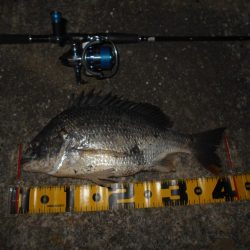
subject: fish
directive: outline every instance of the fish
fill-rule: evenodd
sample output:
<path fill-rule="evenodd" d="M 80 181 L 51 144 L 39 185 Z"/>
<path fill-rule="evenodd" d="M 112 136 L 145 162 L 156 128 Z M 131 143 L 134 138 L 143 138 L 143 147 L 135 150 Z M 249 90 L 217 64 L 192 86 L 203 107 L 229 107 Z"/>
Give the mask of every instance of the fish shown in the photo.
<path fill-rule="evenodd" d="M 193 134 L 180 133 L 172 128 L 173 123 L 169 117 L 161 111 L 158 107 L 148 103 L 137 103 L 109 93 L 104 95 L 91 91 L 87 93 L 82 93 L 71 106 L 53 118 L 30 143 L 23 155 L 22 162 L 24 171 L 43 173 L 58 177 L 65 177 L 87 179 L 99 185 L 103 185 L 110 181 L 114 181 L 114 177 L 130 176 L 142 171 L 156 171 L 166 173 L 176 170 L 176 160 L 179 154 L 188 154 L 196 158 L 198 162 L 208 170 L 217 175 L 221 173 L 221 162 L 216 151 L 221 142 L 225 127 L 215 129 Z"/>

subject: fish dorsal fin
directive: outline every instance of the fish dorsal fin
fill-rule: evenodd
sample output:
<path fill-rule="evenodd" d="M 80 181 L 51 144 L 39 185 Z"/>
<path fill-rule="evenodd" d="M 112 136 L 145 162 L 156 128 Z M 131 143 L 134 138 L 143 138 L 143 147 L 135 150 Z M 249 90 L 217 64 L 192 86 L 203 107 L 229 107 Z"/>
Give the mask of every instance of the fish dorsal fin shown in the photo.
<path fill-rule="evenodd" d="M 73 106 L 84 108 L 90 106 L 106 106 L 113 107 L 117 109 L 121 112 L 132 112 L 142 116 L 145 119 L 152 122 L 162 127 L 166 127 L 170 128 L 173 124 L 169 117 L 162 112 L 159 108 L 151 104 L 147 103 L 138 103 L 124 99 L 115 95 L 109 93 L 105 95 L 101 95 L 101 92 L 96 93 L 92 90 L 86 94 L 82 93 L 74 102 Z"/>
<path fill-rule="evenodd" d="M 130 109 L 133 111 L 144 116 L 144 118 L 157 124 L 164 127 L 168 127 L 168 128 L 172 127 L 173 123 L 168 116 L 163 113 L 159 107 L 158 109 L 158 107 L 148 103 L 140 103 Z"/>

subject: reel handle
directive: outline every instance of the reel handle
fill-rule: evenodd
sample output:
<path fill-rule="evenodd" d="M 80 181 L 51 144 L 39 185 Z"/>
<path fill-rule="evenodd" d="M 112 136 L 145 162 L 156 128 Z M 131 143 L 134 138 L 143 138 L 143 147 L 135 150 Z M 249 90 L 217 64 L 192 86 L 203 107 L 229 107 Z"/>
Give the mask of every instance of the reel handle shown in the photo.
<path fill-rule="evenodd" d="M 55 42 L 59 43 L 61 45 L 63 44 L 64 40 L 62 36 L 63 30 L 62 16 L 61 12 L 57 11 L 53 11 L 50 13 L 51 19 L 52 29 L 53 33 L 52 34 L 54 41 Z"/>
<path fill-rule="evenodd" d="M 53 11 L 49 14 L 51 15 L 51 19 L 53 34 L 54 35 L 59 37 L 61 35 L 62 31 L 62 26 L 61 28 L 62 20 L 62 16 L 61 12 L 56 11 Z"/>
<path fill-rule="evenodd" d="M 56 11 L 52 11 L 51 14 L 51 18 L 52 28 L 53 32 L 52 35 L 40 35 L 20 34 L 0 34 L 0 44 L 19 44 L 40 43 L 51 43 L 49 42 L 56 43 L 61 43 L 63 39 L 62 34 L 62 28 L 63 30 L 62 23 L 62 16 L 60 12 Z"/>

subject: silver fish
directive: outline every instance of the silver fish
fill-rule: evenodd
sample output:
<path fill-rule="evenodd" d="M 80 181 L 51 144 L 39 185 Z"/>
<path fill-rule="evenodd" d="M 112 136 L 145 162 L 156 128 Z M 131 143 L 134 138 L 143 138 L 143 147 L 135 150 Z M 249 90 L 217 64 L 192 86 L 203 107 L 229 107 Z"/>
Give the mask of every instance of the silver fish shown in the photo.
<path fill-rule="evenodd" d="M 180 153 L 192 154 L 206 168 L 216 174 L 220 172 L 221 161 L 215 152 L 221 140 L 223 134 L 224 128 L 220 128 L 192 135 L 180 133 L 171 129 L 172 124 L 170 120 L 158 107 L 145 103 L 137 103 L 125 100 L 110 94 L 103 96 L 91 92 L 80 97 L 78 102 L 52 119 L 36 137 L 31 142 L 25 153 L 22 161 L 24 170 L 32 172 L 40 172 L 59 177 L 68 177 L 88 179 L 98 184 L 103 184 L 105 180 L 110 180 L 110 177 L 117 177 L 133 175 L 141 171 L 154 171 L 167 172 L 175 170 L 175 165 L 176 155 Z"/>

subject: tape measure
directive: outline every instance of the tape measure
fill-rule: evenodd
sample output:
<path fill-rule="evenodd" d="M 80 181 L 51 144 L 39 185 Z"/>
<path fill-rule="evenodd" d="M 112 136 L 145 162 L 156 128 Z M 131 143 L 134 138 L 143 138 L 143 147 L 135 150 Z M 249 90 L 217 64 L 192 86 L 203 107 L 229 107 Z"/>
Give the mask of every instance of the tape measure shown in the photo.
<path fill-rule="evenodd" d="M 250 200 L 250 174 L 244 174 L 242 175 L 226 176 L 222 178 L 216 177 L 181 180 L 171 180 L 131 183 L 117 183 L 113 184 L 108 188 L 95 185 L 52 186 L 14 187 L 9 187 L 9 210 L 11 214 L 56 213 L 93 211 L 100 211 L 121 208 L 152 208 L 170 206 L 183 205 L 183 206 L 196 204 L 219 203 L 246 200 Z"/>

